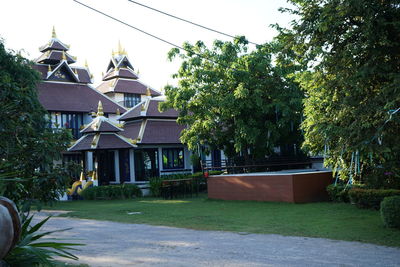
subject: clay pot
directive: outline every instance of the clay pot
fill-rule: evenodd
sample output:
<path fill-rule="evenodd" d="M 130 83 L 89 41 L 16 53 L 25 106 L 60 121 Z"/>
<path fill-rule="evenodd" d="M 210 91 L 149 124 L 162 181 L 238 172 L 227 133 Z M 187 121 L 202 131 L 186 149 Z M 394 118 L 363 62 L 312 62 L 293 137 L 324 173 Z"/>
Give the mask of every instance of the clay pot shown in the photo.
<path fill-rule="evenodd" d="M 17 208 L 13 202 L 7 198 L 3 197 L 0 197 L 0 260 L 4 258 L 8 253 L 16 244 L 20 238 L 21 230 L 21 223 Z"/>

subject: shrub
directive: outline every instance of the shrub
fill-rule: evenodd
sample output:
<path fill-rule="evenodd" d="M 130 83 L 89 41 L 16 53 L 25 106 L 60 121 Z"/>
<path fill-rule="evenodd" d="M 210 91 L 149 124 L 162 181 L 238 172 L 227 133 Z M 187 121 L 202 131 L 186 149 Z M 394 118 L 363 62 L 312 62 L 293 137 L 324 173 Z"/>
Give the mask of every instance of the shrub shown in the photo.
<path fill-rule="evenodd" d="M 150 190 L 150 194 L 155 197 L 160 197 L 161 195 L 161 189 L 163 178 L 157 177 L 153 177 L 149 179 Z"/>
<path fill-rule="evenodd" d="M 400 230 L 400 196 L 394 196 L 390 197 L 385 197 L 383 201 L 381 203 L 380 209 L 381 217 L 385 226 L 388 227 L 395 228 L 399 228 Z"/>
<path fill-rule="evenodd" d="M 349 202 L 349 198 L 348 194 L 349 188 L 344 185 L 336 185 L 332 184 L 327 187 L 327 190 L 330 200 L 334 202 Z"/>
<path fill-rule="evenodd" d="M 112 199 L 128 199 L 136 197 L 141 197 L 142 193 L 140 189 L 137 185 L 131 184 L 123 184 L 121 185 L 116 185 L 100 186 L 87 188 L 81 192 L 81 196 L 86 200 Z"/>
<path fill-rule="evenodd" d="M 379 210 L 381 201 L 386 197 L 400 195 L 400 190 L 388 189 L 370 189 L 354 188 L 350 190 L 349 191 L 349 195 L 351 202 L 357 205 L 357 207 L 362 208 L 372 208 L 378 210 Z"/>

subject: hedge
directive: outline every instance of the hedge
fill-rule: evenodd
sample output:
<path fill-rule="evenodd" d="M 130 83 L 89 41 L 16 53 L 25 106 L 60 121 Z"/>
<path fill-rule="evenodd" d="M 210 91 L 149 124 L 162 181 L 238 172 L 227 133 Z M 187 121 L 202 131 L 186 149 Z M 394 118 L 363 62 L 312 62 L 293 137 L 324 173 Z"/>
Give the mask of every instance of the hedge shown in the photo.
<path fill-rule="evenodd" d="M 124 184 L 120 185 L 99 186 L 87 188 L 81 192 L 81 196 L 86 200 L 90 200 L 113 199 L 129 199 L 142 196 L 142 192 L 138 186 L 133 184 Z"/>
<path fill-rule="evenodd" d="M 199 179 L 200 183 L 202 183 L 201 179 L 205 179 L 202 172 L 195 172 L 197 173 L 189 174 L 180 174 L 168 175 L 164 175 L 160 177 L 153 177 L 149 179 L 150 190 L 150 194 L 155 197 L 160 197 L 161 195 L 161 191 L 162 181 L 167 180 L 189 179 L 191 178 L 195 179 Z M 223 173 L 222 171 L 211 171 L 210 170 L 209 175 L 219 175 Z M 200 191 L 202 190 L 200 187 Z"/>
<path fill-rule="evenodd" d="M 347 189 L 345 185 L 336 185 L 332 184 L 328 186 L 326 190 L 327 190 L 330 200 L 334 202 L 349 202 L 349 198 L 348 194 L 349 188 L 348 186 Z"/>
<path fill-rule="evenodd" d="M 386 227 L 395 228 L 399 228 L 400 230 L 400 196 L 393 196 L 391 197 L 386 197 L 381 203 L 380 209 L 381 217 L 383 222 Z"/>
<path fill-rule="evenodd" d="M 396 196 L 400 196 L 400 190 L 390 189 L 368 189 L 354 188 L 348 191 L 348 193 L 351 203 L 355 204 L 360 208 L 370 208 L 374 209 L 379 210 L 380 206 L 380 204 L 385 197 Z"/>

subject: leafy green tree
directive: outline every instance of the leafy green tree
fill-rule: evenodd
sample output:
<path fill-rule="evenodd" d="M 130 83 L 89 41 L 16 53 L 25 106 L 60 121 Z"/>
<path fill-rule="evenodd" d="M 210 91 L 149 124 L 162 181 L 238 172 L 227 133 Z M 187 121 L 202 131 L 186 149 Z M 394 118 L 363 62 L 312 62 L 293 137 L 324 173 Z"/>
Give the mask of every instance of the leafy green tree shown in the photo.
<path fill-rule="evenodd" d="M 172 107 L 179 111 L 178 123 L 187 125 L 181 136 L 181 140 L 188 145 L 190 149 L 197 150 L 200 144 L 223 150 L 227 155 L 232 157 L 239 152 L 243 153 L 245 159 L 259 159 L 272 154 L 274 147 L 290 142 L 294 144 L 301 144 L 301 135 L 298 130 L 301 114 L 301 104 L 302 94 L 292 79 L 283 77 L 285 66 L 275 67 L 272 63 L 272 54 L 278 46 L 273 44 L 258 46 L 256 50 L 248 53 L 247 40 L 243 37 L 239 37 L 232 42 L 215 41 L 211 48 L 206 47 L 204 43 L 199 41 L 193 45 L 188 43 L 184 44 L 185 52 L 181 52 L 177 49 L 172 49 L 169 54 L 170 61 L 179 56 L 182 60 L 181 67 L 174 76 L 178 81 L 178 86 L 165 86 L 165 93 L 168 99 L 161 108 Z"/>
<path fill-rule="evenodd" d="M 53 165 L 54 160 L 60 159 L 62 151 L 66 149 L 71 140 L 70 133 L 66 131 L 53 132 L 49 127 L 48 114 L 38 101 L 36 86 L 40 79 L 39 74 L 31 68 L 31 62 L 19 55 L 5 50 L 4 43 L 0 42 L 0 139 L 0 176 L 21 178 L 17 180 L 13 179 L 7 182 L 3 179 L 3 194 L 19 205 L 24 202 L 35 200 L 46 202 L 53 200 L 63 192 L 68 182 L 67 168 L 60 166 Z"/>
<path fill-rule="evenodd" d="M 361 0 L 312 0 L 290 0 L 296 7 L 284 10 L 299 17 L 292 22 L 292 29 L 284 29 L 277 27 L 280 31 L 279 41 L 286 44 L 286 50 L 291 50 L 297 55 L 297 62 L 308 65 L 308 69 L 297 76 L 306 94 L 303 128 L 305 132 L 305 140 L 304 147 L 315 153 L 320 153 L 325 150 L 327 154 L 327 162 L 330 166 L 342 168 L 342 177 L 350 175 L 361 178 L 375 186 L 393 187 L 399 179 L 400 171 L 398 164 L 400 157 L 400 111 L 395 115 L 395 110 L 400 107 L 400 6 L 398 1 L 384 0 L 379 1 Z M 397 173 L 393 179 L 386 179 L 384 173 Z"/>

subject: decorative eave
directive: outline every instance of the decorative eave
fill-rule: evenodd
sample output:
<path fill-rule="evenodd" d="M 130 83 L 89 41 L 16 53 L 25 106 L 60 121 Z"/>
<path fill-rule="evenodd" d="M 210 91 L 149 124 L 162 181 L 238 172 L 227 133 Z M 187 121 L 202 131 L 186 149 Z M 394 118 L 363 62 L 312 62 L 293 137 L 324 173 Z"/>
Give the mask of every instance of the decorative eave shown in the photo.
<path fill-rule="evenodd" d="M 71 75 L 75 81 L 79 83 L 80 82 L 79 79 L 78 74 L 73 71 L 69 65 L 67 61 L 68 60 L 63 59 L 54 70 L 48 72 L 46 79 L 47 80 L 48 80 L 59 70 L 64 66 Z M 50 69 L 50 64 L 49 67 Z"/>
<path fill-rule="evenodd" d="M 35 60 L 35 62 L 45 64 L 56 64 L 62 60 L 65 54 L 66 61 L 70 64 L 71 64 L 76 62 L 76 58 L 70 55 L 64 51 L 56 50 L 48 50 Z"/>

